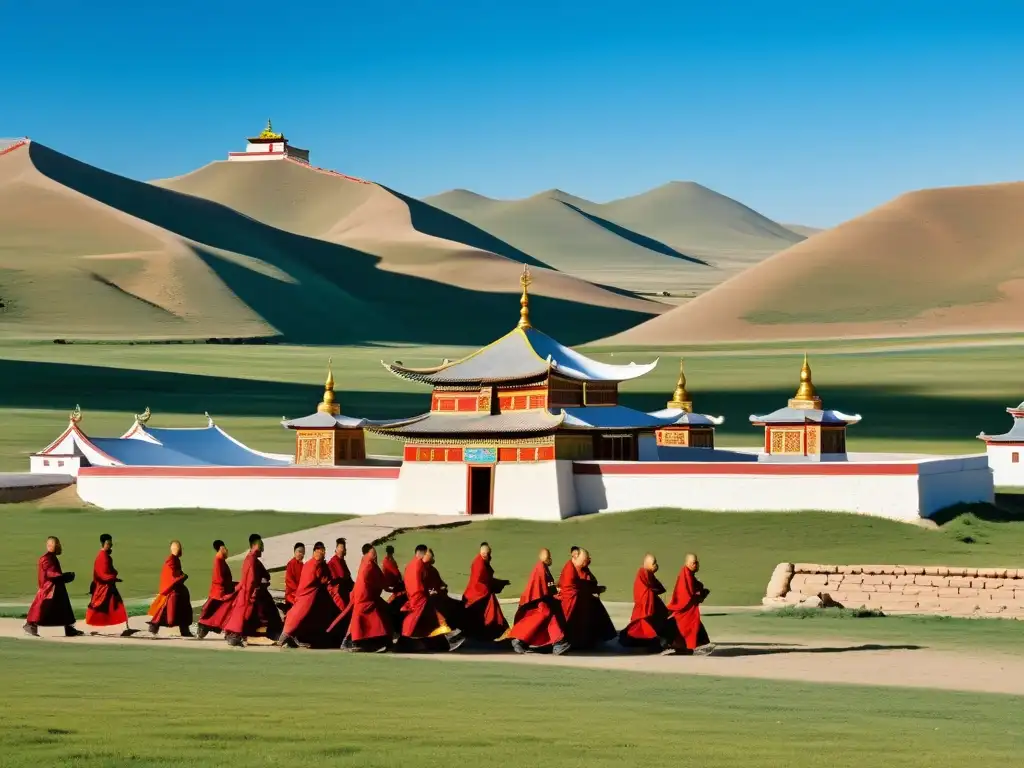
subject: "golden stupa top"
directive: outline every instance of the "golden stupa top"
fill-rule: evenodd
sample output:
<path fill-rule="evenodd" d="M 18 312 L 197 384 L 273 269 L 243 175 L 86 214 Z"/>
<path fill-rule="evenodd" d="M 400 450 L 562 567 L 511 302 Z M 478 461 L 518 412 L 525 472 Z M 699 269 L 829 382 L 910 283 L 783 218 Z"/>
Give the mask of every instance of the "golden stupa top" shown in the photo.
<path fill-rule="evenodd" d="M 803 363 L 800 372 L 800 383 L 794 397 L 789 400 L 789 407 L 793 408 L 812 409 L 821 409 L 822 405 L 822 401 L 816 390 L 812 380 L 812 375 L 807 356 L 805 352 Z"/>
<path fill-rule="evenodd" d="M 280 133 L 274 132 L 271 120 L 268 119 L 266 127 L 258 136 L 259 139 L 274 139 L 278 140 L 283 139 L 283 135 Z"/>
<path fill-rule="evenodd" d="M 532 328 L 529 313 L 529 298 L 528 289 L 533 281 L 528 265 L 524 265 L 523 273 L 520 278 L 520 283 L 522 288 L 522 292 L 520 300 L 520 318 L 517 327 L 523 329 Z"/>
<path fill-rule="evenodd" d="M 332 362 L 332 358 L 329 358 L 328 365 L 328 374 L 325 383 L 324 393 L 322 402 L 318 404 L 317 411 L 336 416 L 340 414 L 340 404 L 336 402 L 334 390 L 335 383 L 333 375 Z"/>
<path fill-rule="evenodd" d="M 667 409 L 677 409 L 688 413 L 692 413 L 693 402 L 690 395 L 686 389 L 686 379 L 684 371 L 684 361 L 680 357 L 679 366 L 679 373 L 675 389 L 673 393 L 672 398 L 667 404 Z"/>

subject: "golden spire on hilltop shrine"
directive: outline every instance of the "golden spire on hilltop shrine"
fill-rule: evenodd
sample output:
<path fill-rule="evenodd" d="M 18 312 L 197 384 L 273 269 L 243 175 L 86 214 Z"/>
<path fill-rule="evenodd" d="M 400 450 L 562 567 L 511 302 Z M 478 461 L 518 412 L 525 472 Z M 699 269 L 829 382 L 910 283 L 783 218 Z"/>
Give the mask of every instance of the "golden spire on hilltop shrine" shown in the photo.
<path fill-rule="evenodd" d="M 686 389 L 686 379 L 684 371 L 684 360 L 680 357 L 679 366 L 679 373 L 672 399 L 667 404 L 667 408 L 672 409 L 676 409 L 690 413 L 692 412 L 692 401 L 690 395 Z"/>
<path fill-rule="evenodd" d="M 522 294 L 520 300 L 520 318 L 517 327 L 523 329 L 532 328 L 529 315 L 529 299 L 528 288 L 533 282 L 528 265 L 524 265 L 523 273 L 520 278 L 520 283 L 522 287 Z"/>
<path fill-rule="evenodd" d="M 281 133 L 274 132 L 271 120 L 268 119 L 266 127 L 260 134 L 258 138 L 265 139 L 280 139 L 283 137 Z"/>
<path fill-rule="evenodd" d="M 76 404 L 75 408 L 69 416 L 70 421 L 75 424 L 78 424 L 82 419 L 82 411 L 80 405 Z"/>
<path fill-rule="evenodd" d="M 811 369 L 808 362 L 807 354 L 805 353 L 802 367 L 800 373 L 800 383 L 796 393 L 789 401 L 789 407 L 803 409 L 821 409 L 822 401 L 818 394 L 812 380 Z"/>
<path fill-rule="evenodd" d="M 322 402 L 317 407 L 317 411 L 334 415 L 340 415 L 340 405 L 335 400 L 334 388 L 335 384 L 332 366 L 332 358 L 329 358 L 328 365 L 328 374 L 325 383 L 325 388 Z"/>

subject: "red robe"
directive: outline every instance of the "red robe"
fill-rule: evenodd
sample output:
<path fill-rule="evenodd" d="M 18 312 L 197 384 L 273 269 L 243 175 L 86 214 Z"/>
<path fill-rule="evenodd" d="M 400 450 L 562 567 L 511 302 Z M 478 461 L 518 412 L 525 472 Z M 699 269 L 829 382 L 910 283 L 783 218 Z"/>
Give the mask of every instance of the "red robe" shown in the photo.
<path fill-rule="evenodd" d="M 577 569 L 571 560 L 566 563 L 560 575 L 558 586 L 565 622 L 567 639 L 574 649 L 589 648 L 617 637 L 617 632 L 597 592 L 598 584 L 588 568 Z"/>
<path fill-rule="evenodd" d="M 37 568 L 38 589 L 27 615 L 27 623 L 42 626 L 69 626 L 75 623 L 75 617 L 68 594 L 66 585 L 73 576 L 62 572 L 57 556 L 48 552 L 39 558 Z"/>
<path fill-rule="evenodd" d="M 557 598 L 548 566 L 538 561 L 532 571 L 520 601 L 509 636 L 518 640 L 531 647 L 542 647 L 552 645 L 563 640 L 565 635 L 564 621 L 560 604 Z"/>
<path fill-rule="evenodd" d="M 101 548 L 95 560 L 90 592 L 91 598 L 87 608 L 85 621 L 88 626 L 109 626 L 127 623 L 127 613 L 117 587 L 118 573 L 113 564 L 111 552 Z"/>
<path fill-rule="evenodd" d="M 284 632 L 300 642 L 314 644 L 324 644 L 329 626 L 336 615 L 337 611 L 328 589 L 330 574 L 325 561 L 312 558 L 303 564 L 299 582 L 294 598 L 294 604 L 285 616 Z"/>
<path fill-rule="evenodd" d="M 408 599 L 401 609 L 404 615 L 401 632 L 402 636 L 414 639 L 422 639 L 447 634 L 452 630 L 447 625 L 443 616 L 437 609 L 428 592 L 428 584 L 431 578 L 428 574 L 428 565 L 419 558 L 414 558 L 406 567 L 403 580 Z"/>
<path fill-rule="evenodd" d="M 294 604 L 296 592 L 298 588 L 303 568 L 303 562 L 300 561 L 293 557 L 288 562 L 285 572 L 285 593 L 284 597 L 285 605 L 290 608 Z"/>
<path fill-rule="evenodd" d="M 636 576 L 633 589 L 634 605 L 629 624 L 620 634 L 620 641 L 625 645 L 645 645 L 661 638 L 674 638 L 673 623 L 669 621 L 669 613 L 660 596 L 666 592 L 665 588 L 651 571 L 641 566 Z"/>
<path fill-rule="evenodd" d="M 503 614 L 497 595 L 509 582 L 494 578 L 494 571 L 489 561 L 478 554 L 472 564 L 468 583 L 463 594 L 463 630 L 470 638 L 492 641 L 500 638 L 508 629 L 508 623 Z"/>
<path fill-rule="evenodd" d="M 258 557 L 251 550 L 244 559 L 239 583 L 229 616 L 223 627 L 223 631 L 246 637 L 256 635 L 261 629 L 265 629 L 267 637 L 275 640 L 279 636 L 283 625 L 281 617 L 265 582 L 269 582 L 269 574 Z"/>
<path fill-rule="evenodd" d="M 453 629 L 461 629 L 463 621 L 463 602 L 448 596 L 448 586 L 441 577 L 436 567 L 432 563 L 425 566 L 424 573 L 424 584 L 427 588 L 430 599 L 434 606 L 443 616 L 447 625 Z"/>
<path fill-rule="evenodd" d="M 384 588 L 385 576 L 368 552 L 361 560 L 349 606 L 351 617 L 349 627 L 349 636 L 353 642 L 357 642 L 382 638 L 390 639 L 392 635 L 392 628 L 387 604 L 380 596 Z"/>
<path fill-rule="evenodd" d="M 193 619 L 193 612 L 190 600 L 190 593 L 184 583 L 187 577 L 182 570 L 179 556 L 171 554 L 166 559 L 161 572 L 158 594 L 149 609 L 150 623 L 156 626 L 177 627 L 189 627 Z"/>
<path fill-rule="evenodd" d="M 342 619 L 336 622 L 332 621 L 332 631 L 336 631 L 343 636 L 348 632 L 347 624 L 350 613 L 348 609 L 354 584 L 349 568 L 344 558 L 339 558 L 336 553 L 327 562 L 330 579 L 328 591 L 333 601 L 337 611 L 333 619 Z"/>
<path fill-rule="evenodd" d="M 237 584 L 233 581 L 231 571 L 226 559 L 217 554 L 214 558 L 212 569 L 211 584 L 207 600 L 202 609 L 198 624 L 210 631 L 219 632 L 223 630 L 224 625 L 230 616 L 233 602 L 236 592 Z"/>
<path fill-rule="evenodd" d="M 688 649 L 692 650 L 708 642 L 707 634 L 701 622 L 700 605 L 703 593 L 703 586 L 690 569 L 684 565 L 677 579 L 671 600 L 667 607 L 676 626 L 680 637 Z"/>

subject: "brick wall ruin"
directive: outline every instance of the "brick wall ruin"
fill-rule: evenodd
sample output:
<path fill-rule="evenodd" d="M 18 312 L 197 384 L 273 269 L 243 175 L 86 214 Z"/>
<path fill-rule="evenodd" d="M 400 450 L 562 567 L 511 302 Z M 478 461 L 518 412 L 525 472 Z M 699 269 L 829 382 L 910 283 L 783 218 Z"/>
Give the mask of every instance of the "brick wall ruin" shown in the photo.
<path fill-rule="evenodd" d="M 781 563 L 775 568 L 762 603 L 768 607 L 802 606 L 818 607 L 836 604 L 843 607 L 876 609 L 888 613 L 1000 617 L 1024 619 L 1024 569 L 955 567 L 951 566 L 853 565 L 830 565 L 799 563 Z"/>

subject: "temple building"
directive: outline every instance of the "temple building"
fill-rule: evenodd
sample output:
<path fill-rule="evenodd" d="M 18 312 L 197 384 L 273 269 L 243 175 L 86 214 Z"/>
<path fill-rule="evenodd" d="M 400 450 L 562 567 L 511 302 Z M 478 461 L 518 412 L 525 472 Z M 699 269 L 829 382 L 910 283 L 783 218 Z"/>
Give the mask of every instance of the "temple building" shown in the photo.
<path fill-rule="evenodd" d="M 765 427 L 764 450 L 760 460 L 807 461 L 845 461 L 847 457 L 846 440 L 846 427 L 862 420 L 860 415 L 848 415 L 835 410 L 822 409 L 822 401 L 813 383 L 811 370 L 805 354 L 800 373 L 800 383 L 794 397 L 789 400 L 787 406 L 763 416 L 750 415 L 751 424 Z"/>
<path fill-rule="evenodd" d="M 989 464 L 992 470 L 995 486 L 1024 487 L 1024 465 L 1021 461 L 1021 456 L 1024 451 L 1024 401 L 1015 407 L 1010 407 L 1005 410 L 1013 419 L 1013 424 L 1008 432 L 998 435 L 986 435 L 983 431 L 976 437 L 985 442 Z"/>
<path fill-rule="evenodd" d="M 680 358 L 680 368 L 675 390 L 665 409 L 649 414 L 655 418 L 676 419 L 672 423 L 655 430 L 656 444 L 659 448 L 659 459 L 664 452 L 660 447 L 714 448 L 714 427 L 724 423 L 724 418 L 693 413 L 693 402 L 689 393 L 686 389 L 686 380 L 683 362 Z"/>
<path fill-rule="evenodd" d="M 283 134 L 273 130 L 272 122 L 268 120 L 266 128 L 257 136 L 248 138 L 245 152 L 229 152 L 228 161 L 260 161 L 289 159 L 308 164 L 309 160 L 309 151 L 292 146 Z"/>

